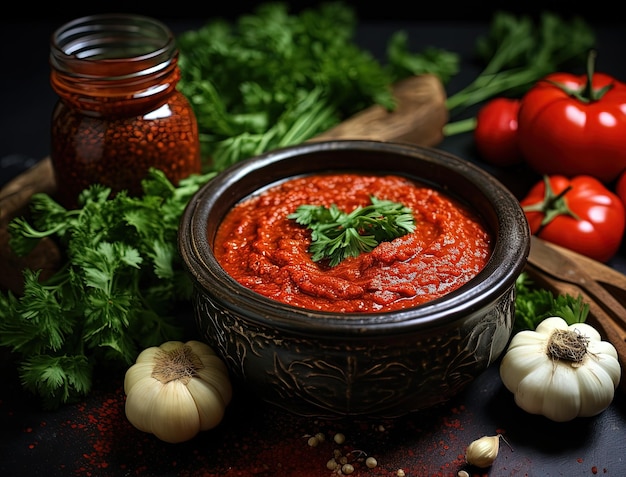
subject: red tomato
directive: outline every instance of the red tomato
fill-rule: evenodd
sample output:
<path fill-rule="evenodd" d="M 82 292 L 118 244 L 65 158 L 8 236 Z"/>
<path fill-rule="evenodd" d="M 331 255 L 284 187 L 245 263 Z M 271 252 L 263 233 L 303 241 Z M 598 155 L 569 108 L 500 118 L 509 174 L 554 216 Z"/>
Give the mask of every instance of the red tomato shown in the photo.
<path fill-rule="evenodd" d="M 613 181 L 626 169 L 626 148 L 623 141 L 626 136 L 626 85 L 605 74 L 599 73 L 577 76 L 565 73 L 554 73 L 539 81 L 523 96 L 518 116 L 518 141 L 525 160 L 532 169 L 542 174 L 559 174 L 571 177 L 579 175 L 590 175 L 606 183 Z"/>
<path fill-rule="evenodd" d="M 620 198 L 625 207 L 626 207 L 626 172 L 625 172 L 620 175 L 616 184 L 615 189 L 617 194 Z"/>
<path fill-rule="evenodd" d="M 572 180 L 560 175 L 544 176 L 544 180 L 537 183 L 532 187 L 525 198 L 520 202 L 528 220 L 532 234 L 602 262 L 606 262 L 616 254 L 620 246 L 626 226 L 626 210 L 619 197 L 596 178 L 589 176 L 576 176 Z"/>
<path fill-rule="evenodd" d="M 486 103 L 478 112 L 476 118 L 476 126 L 474 130 L 474 139 L 476 147 L 480 155 L 485 161 L 497 166 L 508 166 L 521 163 L 523 159 L 518 144 L 517 136 L 518 122 L 517 118 L 521 100 L 504 98 L 494 99 Z"/>

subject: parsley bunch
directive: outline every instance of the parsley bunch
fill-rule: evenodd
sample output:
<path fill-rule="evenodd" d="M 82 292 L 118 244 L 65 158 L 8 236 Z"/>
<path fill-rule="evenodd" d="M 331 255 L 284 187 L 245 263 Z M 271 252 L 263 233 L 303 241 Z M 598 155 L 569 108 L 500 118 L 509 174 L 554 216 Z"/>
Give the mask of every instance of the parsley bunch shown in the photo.
<path fill-rule="evenodd" d="M 550 290 L 536 286 L 531 279 L 527 272 L 523 272 L 516 281 L 515 323 L 513 328 L 515 333 L 524 330 L 534 330 L 538 324 L 546 318 L 553 316 L 558 316 L 564 319 L 569 325 L 581 322 L 585 322 L 589 312 L 589 303 L 584 302 L 582 295 L 575 297 L 565 294 L 554 295 Z"/>
<path fill-rule="evenodd" d="M 9 225 L 11 248 L 18 254 L 26 254 L 43 238 L 48 237 L 56 241 L 66 255 L 63 267 L 42 284 L 39 280 L 39 271 L 24 270 L 24 294 L 18 297 L 10 292 L 0 295 L 0 346 L 8 347 L 19 360 L 19 373 L 24 388 L 41 398 L 45 407 L 54 408 L 87 394 L 91 388 L 94 367 L 99 364 L 107 366 L 132 364 L 141 349 L 182 337 L 182 328 L 173 315 L 176 304 L 191 297 L 192 285 L 183 268 L 177 249 L 178 222 L 186 205 L 199 186 L 209 180 L 215 173 L 190 176 L 175 188 L 161 171 L 153 169 L 143 184 L 144 196 L 133 198 L 122 192 L 112 197 L 110 189 L 96 184 L 81 193 L 79 209 L 67 210 L 45 194 L 34 194 L 31 204 L 31 222 L 17 217 Z"/>
<path fill-rule="evenodd" d="M 335 204 L 330 207 L 310 205 L 302 205 L 293 213 L 287 217 L 311 229 L 311 244 L 309 250 L 312 254 L 312 260 L 317 262 L 328 258 L 330 266 L 335 266 L 348 257 L 355 257 L 362 253 L 371 251 L 383 241 L 390 241 L 415 230 L 414 218 L 411 209 L 399 203 L 387 200 L 380 200 L 371 195 L 371 205 L 364 207 L 358 207 L 350 213 L 341 212 Z"/>
<path fill-rule="evenodd" d="M 191 103 L 197 118 L 203 155 L 213 168 L 220 170 L 243 159 L 277 148 L 301 143 L 327 130 L 356 113 L 374 104 L 393 110 L 395 106 L 392 90 L 393 83 L 405 77 L 426 73 L 436 73 L 444 82 L 458 72 L 459 59 L 457 54 L 433 48 L 417 53 L 409 52 L 407 35 L 399 31 L 388 42 L 388 63 L 384 64 L 355 42 L 357 20 L 355 11 L 343 2 L 325 2 L 313 8 L 304 8 L 297 14 L 291 12 L 288 3 L 269 2 L 231 22 L 217 18 L 194 30 L 183 32 L 177 39 L 181 77 L 178 87 Z"/>

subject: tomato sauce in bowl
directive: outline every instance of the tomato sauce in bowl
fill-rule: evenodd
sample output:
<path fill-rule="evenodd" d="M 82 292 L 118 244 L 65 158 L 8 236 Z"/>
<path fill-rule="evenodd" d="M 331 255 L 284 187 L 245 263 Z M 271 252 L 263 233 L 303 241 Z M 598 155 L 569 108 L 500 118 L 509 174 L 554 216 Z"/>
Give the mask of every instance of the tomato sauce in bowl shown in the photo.
<path fill-rule="evenodd" d="M 491 235 L 477 214 L 459 201 L 437 189 L 399 175 L 356 174 L 347 172 L 309 175 L 290 179 L 245 199 L 234 206 L 222 221 L 215 236 L 214 251 L 217 260 L 228 274 L 244 286 L 264 296 L 301 308 L 343 313 L 392 311 L 416 306 L 441 297 L 465 284 L 481 271 L 491 256 Z M 370 196 L 399 203 L 411 209 L 416 225 L 414 232 L 380 244 L 371 251 L 346 259 L 334 267 L 326 261 L 313 262 L 310 251 L 311 231 L 288 216 L 302 205 L 336 206 L 347 213 L 370 204 Z"/>
<path fill-rule="evenodd" d="M 477 166 L 442 151 L 403 144 L 353 140 L 306 143 L 274 151 L 235 164 L 212 179 L 191 198 L 179 226 L 179 252 L 193 285 L 193 308 L 199 336 L 221 355 L 233 376 L 246 391 L 284 409 L 303 416 L 335 418 L 349 416 L 394 418 L 448 401 L 498 359 L 510 339 L 515 310 L 515 284 L 526 263 L 530 242 L 529 226 L 517 198 L 496 179 Z M 344 214 L 373 202 L 370 196 L 412 209 L 416 226 L 402 229 L 403 234 L 388 234 L 388 242 L 373 241 L 371 251 L 338 262 L 310 251 L 312 232 L 306 220 L 299 220 L 298 209 L 303 205 L 331 207 L 334 203 Z"/>

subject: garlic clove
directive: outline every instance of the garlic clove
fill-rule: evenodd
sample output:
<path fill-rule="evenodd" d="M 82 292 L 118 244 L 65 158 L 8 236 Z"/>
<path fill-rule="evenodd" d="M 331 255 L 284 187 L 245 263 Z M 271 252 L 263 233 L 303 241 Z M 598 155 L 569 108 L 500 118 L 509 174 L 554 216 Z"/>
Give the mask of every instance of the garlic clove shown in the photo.
<path fill-rule="evenodd" d="M 466 460 L 468 464 L 481 468 L 486 468 L 492 465 L 498 455 L 500 434 L 496 436 L 484 436 L 470 443 L 466 450 Z"/>
<path fill-rule="evenodd" d="M 125 375 L 124 382 L 124 390 L 125 394 L 129 394 L 130 391 L 139 380 L 146 378 L 155 379 L 151 377 L 151 373 L 153 368 L 153 364 L 149 363 L 137 363 L 130 368 L 129 368 Z"/>
<path fill-rule="evenodd" d="M 160 351 L 159 347 L 153 346 L 145 349 L 138 355 L 136 359 L 136 363 L 152 363 L 155 357 Z"/>
<path fill-rule="evenodd" d="M 225 408 L 226 404 L 217 389 L 211 384 L 200 379 L 192 379 L 186 386 L 194 401 L 200 421 L 199 422 L 200 430 L 208 430 L 217 426 L 221 421 L 225 413 Z"/>
<path fill-rule="evenodd" d="M 588 360 L 585 367 L 579 369 L 578 378 L 581 384 L 587 391 L 582 397 L 580 405 L 579 416 L 584 417 L 588 417 L 597 415 L 609 406 L 613 400 L 615 387 L 615 379 L 610 373 L 610 366 L 602 365 L 592 360 Z"/>
<path fill-rule="evenodd" d="M 129 421 L 138 429 L 145 432 L 152 432 L 150 410 L 153 402 L 158 400 L 162 385 L 149 375 L 142 377 L 137 377 L 137 379 L 133 379 L 132 385 L 126 399 L 125 406 L 126 415 Z"/>
<path fill-rule="evenodd" d="M 213 356 L 217 356 L 214 350 L 203 342 L 195 340 L 189 340 L 186 344 L 191 347 L 195 354 L 203 361 L 206 357 Z"/>
<path fill-rule="evenodd" d="M 233 392 L 231 384 L 226 371 L 217 370 L 212 367 L 207 366 L 195 372 L 200 379 L 213 386 L 223 401 L 225 406 L 231 402 Z"/>
<path fill-rule="evenodd" d="M 194 400 L 186 385 L 179 380 L 173 380 L 162 386 L 158 399 L 153 400 L 149 409 L 150 429 L 153 434 L 163 441 L 171 443 L 179 443 L 192 439 L 200 430 L 200 417 Z"/>

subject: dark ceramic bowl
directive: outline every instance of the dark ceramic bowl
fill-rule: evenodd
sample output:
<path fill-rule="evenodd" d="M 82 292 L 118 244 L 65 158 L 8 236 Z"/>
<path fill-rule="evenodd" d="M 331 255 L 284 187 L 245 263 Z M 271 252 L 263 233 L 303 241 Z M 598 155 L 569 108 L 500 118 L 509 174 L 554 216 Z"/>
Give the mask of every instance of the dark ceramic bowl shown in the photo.
<path fill-rule="evenodd" d="M 195 284 L 194 312 L 200 334 L 227 363 L 234 379 L 260 398 L 299 415 L 330 418 L 350 416 L 392 418 L 428 408 L 448 400 L 463 389 L 499 357 L 511 336 L 514 317 L 515 281 L 525 267 L 530 241 L 526 219 L 517 199 L 496 179 L 471 163 L 435 149 L 370 141 L 332 141 L 305 144 L 276 151 L 239 163 L 221 173 L 197 192 L 188 205 L 180 224 L 179 247 L 185 265 Z M 383 313 L 359 314 L 336 314 L 306 310 L 283 304 L 249 290 L 230 277 L 217 262 L 212 249 L 216 231 L 225 214 L 240 200 L 269 185 L 297 175 L 347 170 L 374 173 L 391 173 L 407 176 L 441 189 L 468 204 L 482 216 L 494 239 L 492 256 L 486 266 L 469 282 L 443 297 L 413 308 Z"/>

